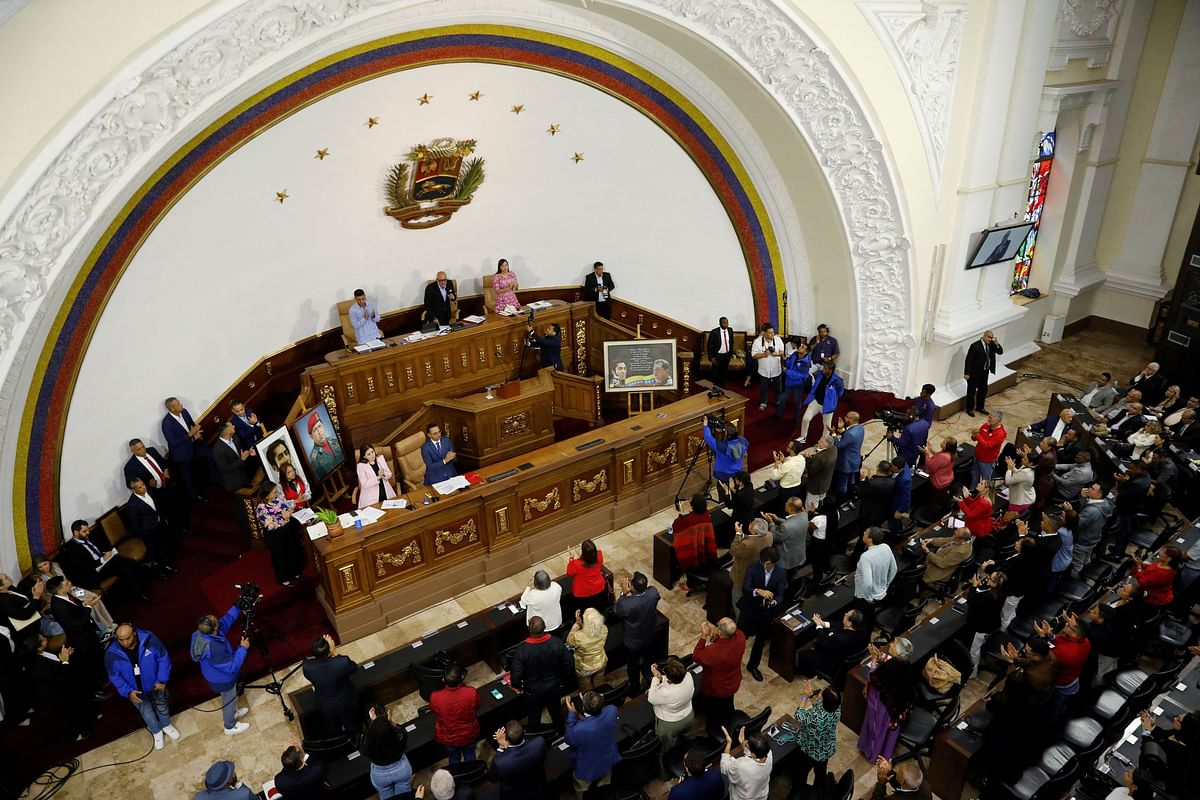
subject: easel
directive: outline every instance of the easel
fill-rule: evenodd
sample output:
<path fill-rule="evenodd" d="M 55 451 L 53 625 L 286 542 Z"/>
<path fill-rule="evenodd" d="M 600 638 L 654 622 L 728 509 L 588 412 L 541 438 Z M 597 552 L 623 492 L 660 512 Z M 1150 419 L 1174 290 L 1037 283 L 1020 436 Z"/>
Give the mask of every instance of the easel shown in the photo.
<path fill-rule="evenodd" d="M 324 478 L 320 485 L 323 501 L 329 505 L 333 504 L 348 492 L 351 489 L 345 480 L 343 469 L 339 467 Z"/>
<path fill-rule="evenodd" d="M 627 415 L 631 417 L 644 413 L 652 412 L 655 407 L 655 392 L 644 391 L 642 392 L 631 392 L 626 395 L 627 399 Z M 639 320 L 635 334 L 635 339 L 643 339 L 641 331 L 642 324 Z"/>

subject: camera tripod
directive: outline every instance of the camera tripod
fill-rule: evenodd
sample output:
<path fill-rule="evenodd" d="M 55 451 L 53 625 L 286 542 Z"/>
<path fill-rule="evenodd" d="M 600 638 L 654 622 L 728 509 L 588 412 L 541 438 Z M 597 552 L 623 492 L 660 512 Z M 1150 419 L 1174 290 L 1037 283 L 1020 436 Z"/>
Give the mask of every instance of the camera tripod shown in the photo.
<path fill-rule="evenodd" d="M 268 693 L 278 697 L 283 715 L 290 722 L 295 720 L 294 712 L 290 709 L 282 696 L 283 685 L 301 667 L 303 662 L 299 663 L 279 680 L 270 655 L 268 638 L 286 638 L 276 633 L 271 633 L 268 637 L 260 628 L 254 607 L 244 612 L 243 636 L 252 640 L 256 646 L 267 667 L 271 681 L 257 684 L 239 682 L 237 686 L 239 696 L 247 689 L 263 689 Z"/>
<path fill-rule="evenodd" d="M 893 429 L 885 425 L 885 432 L 883 436 L 862 458 L 863 465 L 865 466 L 871 456 L 880 445 L 886 443 L 885 454 L 890 462 L 897 454 L 894 444 L 889 436 L 890 433 L 894 432 Z M 876 422 L 881 420 L 869 420 L 868 423 L 872 422 Z"/>

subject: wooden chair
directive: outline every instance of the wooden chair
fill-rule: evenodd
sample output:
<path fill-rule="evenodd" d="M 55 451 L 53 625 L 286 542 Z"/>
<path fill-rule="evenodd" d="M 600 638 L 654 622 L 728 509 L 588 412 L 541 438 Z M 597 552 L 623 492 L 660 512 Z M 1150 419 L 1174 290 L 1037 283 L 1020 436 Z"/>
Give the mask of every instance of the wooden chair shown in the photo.
<path fill-rule="evenodd" d="M 497 293 L 493 286 L 494 273 L 483 276 L 482 280 L 484 304 L 486 312 L 492 314 L 496 313 L 496 307 Z"/>
<path fill-rule="evenodd" d="M 146 556 L 146 550 L 144 542 L 130 533 L 125 523 L 123 515 L 123 505 L 109 510 L 98 518 L 97 525 L 114 548 L 123 556 L 139 562 L 144 560 Z"/>
<path fill-rule="evenodd" d="M 729 370 L 744 370 L 746 366 L 746 332 L 732 331 L 730 342 L 732 353 L 729 365 Z M 700 371 L 708 371 L 712 369 L 713 363 L 707 349 L 707 337 L 711 334 L 711 330 L 705 335 L 706 339 L 700 354 Z"/>
<path fill-rule="evenodd" d="M 348 300 L 340 301 L 336 304 L 342 335 L 343 342 L 348 348 L 358 344 L 354 329 L 349 317 L 349 309 L 356 302 L 353 298 Z"/>
<path fill-rule="evenodd" d="M 417 491 L 424 488 L 425 466 L 420 450 L 426 439 L 424 432 L 417 432 L 393 444 L 395 455 L 395 462 L 403 479 L 405 492 Z"/>

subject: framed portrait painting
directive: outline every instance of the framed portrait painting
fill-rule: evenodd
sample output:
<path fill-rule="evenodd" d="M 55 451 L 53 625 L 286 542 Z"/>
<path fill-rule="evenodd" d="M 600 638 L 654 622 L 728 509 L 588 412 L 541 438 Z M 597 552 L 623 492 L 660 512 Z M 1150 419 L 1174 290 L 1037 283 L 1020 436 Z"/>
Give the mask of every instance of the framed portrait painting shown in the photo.
<path fill-rule="evenodd" d="M 333 425 L 327 407 L 323 402 L 302 413 L 292 425 L 293 434 L 300 450 L 304 455 L 315 480 L 322 481 L 345 462 L 345 455 L 336 430 Z"/>
<path fill-rule="evenodd" d="M 297 477 L 304 486 L 308 485 L 304 464 L 285 426 L 270 433 L 255 445 L 268 480 L 277 484 L 282 483 L 282 471 L 289 465 L 296 470 Z"/>

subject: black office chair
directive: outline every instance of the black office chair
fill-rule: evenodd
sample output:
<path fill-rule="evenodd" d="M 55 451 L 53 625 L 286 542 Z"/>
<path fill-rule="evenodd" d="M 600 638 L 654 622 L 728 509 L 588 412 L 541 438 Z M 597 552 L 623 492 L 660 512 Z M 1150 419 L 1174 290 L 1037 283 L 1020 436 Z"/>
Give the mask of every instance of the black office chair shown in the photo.
<path fill-rule="evenodd" d="M 1081 765 L 1092 765 L 1108 743 L 1104 735 L 1104 726 L 1097 720 L 1090 717 L 1081 717 L 1068 721 L 1063 727 L 1061 737 L 1063 742 L 1069 746 L 1075 753 L 1078 761 Z"/>
<path fill-rule="evenodd" d="M 724 740 L 718 742 L 714 737 L 702 736 L 690 742 L 682 742 L 671 750 L 665 760 L 668 771 L 675 777 L 684 777 L 686 773 L 684 766 L 684 758 L 688 750 L 692 747 L 699 747 L 705 751 L 704 764 L 711 765 L 718 761 L 724 749 Z"/>
<path fill-rule="evenodd" d="M 1154 682 L 1146 672 L 1140 669 L 1131 669 L 1111 674 L 1106 682 L 1108 686 L 1127 698 L 1135 695 L 1147 685 L 1154 686 Z"/>
<path fill-rule="evenodd" d="M 906 605 L 887 607 L 877 613 L 874 624 L 882 633 L 885 639 L 889 641 L 912 628 L 918 618 L 923 611 L 925 604 L 923 600 L 913 599 Z"/>
<path fill-rule="evenodd" d="M 882 603 L 885 607 L 902 606 L 910 602 L 916 598 L 922 584 L 922 580 L 927 568 L 927 563 L 923 561 L 918 564 L 901 572 L 894 578 Z"/>
<path fill-rule="evenodd" d="M 899 761 L 911 758 L 919 758 L 923 752 L 932 749 L 934 739 L 938 733 L 952 723 L 961 708 L 957 697 L 945 705 L 939 713 L 935 714 L 924 708 L 915 707 L 910 710 L 908 716 L 901 725 L 898 738 L 898 742 L 907 748 L 907 752 L 900 756 L 895 757 L 892 761 Z"/>
<path fill-rule="evenodd" d="M 852 769 L 844 771 L 841 777 L 834 786 L 833 792 L 829 796 L 834 800 L 850 800 L 854 789 L 854 773 Z"/>
<path fill-rule="evenodd" d="M 518 644 L 500 652 L 499 657 L 502 672 L 510 672 L 512 668 L 512 664 Z"/>
<path fill-rule="evenodd" d="M 1097 596 L 1097 589 L 1082 580 L 1065 576 L 1060 582 L 1056 590 L 1059 597 L 1068 603 L 1072 611 L 1077 613 L 1090 607 L 1094 602 Z"/>
<path fill-rule="evenodd" d="M 932 584 L 926 584 L 927 589 L 937 601 L 944 601 L 951 595 L 956 593 L 963 581 L 976 573 L 976 563 L 974 557 L 970 556 L 955 569 L 945 580 Z"/>
<path fill-rule="evenodd" d="M 1103 725 L 1104 731 L 1104 739 L 1114 737 L 1132 716 L 1130 697 L 1128 698 L 1111 688 L 1102 692 L 1094 702 L 1089 714 Z"/>
<path fill-rule="evenodd" d="M 354 743 L 347 734 L 343 733 L 335 736 L 316 738 L 305 737 L 302 742 L 303 751 L 319 761 L 330 761 L 348 754 L 355 749 Z"/>
<path fill-rule="evenodd" d="M 859 664 L 867 655 L 867 648 L 863 647 L 862 649 L 847 656 L 834 672 L 830 673 L 821 668 L 816 669 L 817 676 L 835 688 L 844 686 L 846 677 L 849 671 Z"/>
<path fill-rule="evenodd" d="M 938 692 L 924 680 L 916 681 L 915 698 L 918 705 L 935 712 L 959 696 L 973 669 L 969 650 L 961 642 L 952 639 L 940 645 L 935 654 L 943 660 L 948 662 L 957 669 L 962 677 L 961 681 L 951 686 L 944 692 Z"/>
<path fill-rule="evenodd" d="M 619 708 L 628 698 L 630 694 L 630 685 L 628 679 L 614 685 L 605 683 L 595 687 L 594 690 L 602 695 L 605 705 L 612 705 Z"/>
<path fill-rule="evenodd" d="M 418 693 L 423 700 L 429 701 L 433 692 L 444 688 L 445 665 L 435 660 L 414 664 L 412 668 L 412 672 L 418 684 Z"/>
<path fill-rule="evenodd" d="M 1085 565 L 1080 572 L 1080 578 L 1097 587 L 1109 585 L 1117 573 L 1118 565 L 1109 562 L 1098 558 Z"/>
<path fill-rule="evenodd" d="M 651 730 L 619 750 L 622 758 L 614 767 L 612 773 L 612 782 L 619 787 L 637 789 L 658 777 L 660 761 L 661 741 Z"/>
<path fill-rule="evenodd" d="M 768 720 L 772 711 L 771 706 L 767 705 L 752 717 L 742 710 L 735 710 L 731 720 L 732 726 L 730 732 L 736 742 L 739 738 L 739 732 L 744 729 L 747 736 L 760 732 Z"/>
<path fill-rule="evenodd" d="M 916 526 L 920 528 L 927 528 L 933 525 L 939 521 L 945 512 L 945 504 L 927 503 L 912 511 L 911 518 Z"/>
<path fill-rule="evenodd" d="M 486 761 L 480 760 L 475 760 L 449 764 L 445 768 L 454 778 L 457 786 L 474 786 L 486 780 L 488 767 Z"/>

